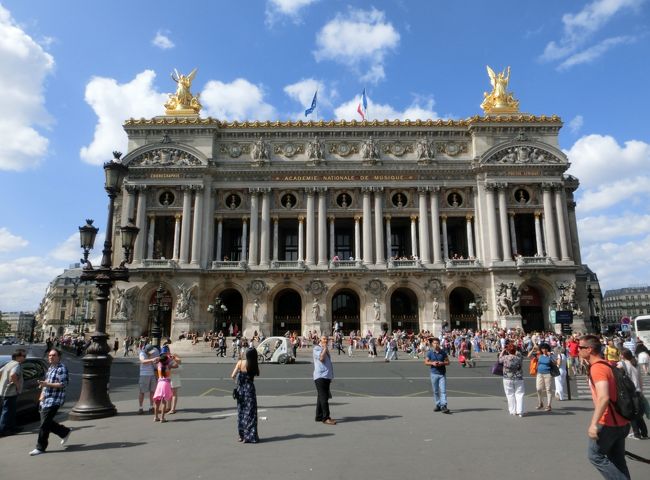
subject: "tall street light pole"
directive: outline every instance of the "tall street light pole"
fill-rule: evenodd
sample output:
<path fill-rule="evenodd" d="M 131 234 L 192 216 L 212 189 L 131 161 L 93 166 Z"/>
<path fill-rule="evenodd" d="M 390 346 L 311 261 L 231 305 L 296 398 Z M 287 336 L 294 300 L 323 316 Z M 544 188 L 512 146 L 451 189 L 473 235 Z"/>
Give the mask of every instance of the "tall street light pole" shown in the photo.
<path fill-rule="evenodd" d="M 115 406 L 111 403 L 108 392 L 112 359 L 106 331 L 107 317 L 107 309 L 111 287 L 115 281 L 128 281 L 129 273 L 125 265 L 130 262 L 135 240 L 139 230 L 130 219 L 126 226 L 121 227 L 121 238 L 125 256 L 118 267 L 112 268 L 112 248 L 114 205 L 115 199 L 121 188 L 124 177 L 128 171 L 128 167 L 120 162 L 121 152 L 113 152 L 115 159 L 104 164 L 105 178 L 105 189 L 109 198 L 108 218 L 101 263 L 98 268 L 94 268 L 88 259 L 89 252 L 93 248 L 98 229 L 92 225 L 93 220 L 88 220 L 85 226 L 79 227 L 81 244 L 85 256 L 81 261 L 84 266 L 80 281 L 95 281 L 97 290 L 96 299 L 98 306 L 95 331 L 91 336 L 91 342 L 83 359 L 83 370 L 81 391 L 79 399 L 70 412 L 70 418 L 76 420 L 87 420 L 114 416 L 117 412 Z"/>
<path fill-rule="evenodd" d="M 161 344 L 162 328 L 161 326 L 162 322 L 161 317 L 164 312 L 169 311 L 169 306 L 164 301 L 165 290 L 161 282 L 156 291 L 156 303 L 149 305 L 149 310 L 154 313 L 154 324 L 151 333 L 153 340 L 153 344 L 160 349 Z"/>

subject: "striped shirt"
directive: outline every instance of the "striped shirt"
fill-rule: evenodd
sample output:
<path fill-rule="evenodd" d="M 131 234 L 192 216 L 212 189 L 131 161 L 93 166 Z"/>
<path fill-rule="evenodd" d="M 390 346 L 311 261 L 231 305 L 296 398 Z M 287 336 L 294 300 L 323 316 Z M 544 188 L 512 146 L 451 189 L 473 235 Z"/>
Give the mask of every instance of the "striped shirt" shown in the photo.
<path fill-rule="evenodd" d="M 54 388 L 48 387 L 44 388 L 43 395 L 44 399 L 41 401 L 40 405 L 42 409 L 49 408 L 56 406 L 61 406 L 65 401 L 65 388 L 68 383 L 68 371 L 66 367 L 63 363 L 58 363 L 58 364 L 50 366 L 45 377 L 45 382 L 50 383 L 59 383 L 64 386 L 61 388 Z"/>

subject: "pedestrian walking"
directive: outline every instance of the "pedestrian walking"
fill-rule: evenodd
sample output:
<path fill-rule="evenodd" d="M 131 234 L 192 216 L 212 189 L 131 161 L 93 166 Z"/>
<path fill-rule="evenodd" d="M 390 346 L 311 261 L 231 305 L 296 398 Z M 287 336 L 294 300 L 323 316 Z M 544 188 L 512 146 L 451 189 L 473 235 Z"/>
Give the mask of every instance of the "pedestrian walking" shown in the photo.
<path fill-rule="evenodd" d="M 616 381 L 610 366 L 601 357 L 602 345 L 598 337 L 594 335 L 585 335 L 579 339 L 579 352 L 580 358 L 589 364 L 589 383 L 595 408 L 587 431 L 589 439 L 588 456 L 590 462 L 601 474 L 605 479 L 629 479 L 630 475 L 625 458 L 625 441 L 630 429 L 630 422 L 617 412 L 615 406 L 617 395 Z"/>
<path fill-rule="evenodd" d="M 313 378 L 315 382 L 317 393 L 317 403 L 315 421 L 330 425 L 336 425 L 336 421 L 330 417 L 329 400 L 331 397 L 330 386 L 333 379 L 333 368 L 330 353 L 328 347 L 328 336 L 321 336 L 319 345 L 314 346 L 313 353 L 313 359 L 314 367 Z"/>
<path fill-rule="evenodd" d="M 18 433 L 22 430 L 16 427 L 16 419 L 17 397 L 22 392 L 23 386 L 23 373 L 21 365 L 24 361 L 26 357 L 26 351 L 23 349 L 17 349 L 12 355 L 11 360 L 0 369 L 0 436 L 8 436 Z"/>
<path fill-rule="evenodd" d="M 246 350 L 244 358 L 239 360 L 236 364 L 231 376 L 235 380 L 238 415 L 237 419 L 238 437 L 238 442 L 249 443 L 259 443 L 258 428 L 257 401 L 254 377 L 260 374 L 256 350 L 252 348 Z"/>
<path fill-rule="evenodd" d="M 119 339 L 116 337 L 114 341 L 113 348 L 114 356 L 116 355 L 119 348 Z"/>
<path fill-rule="evenodd" d="M 636 359 L 637 357 L 638 368 L 647 376 L 649 372 L 650 356 L 648 349 L 644 344 L 641 339 L 637 339 L 637 343 L 635 351 Z"/>
<path fill-rule="evenodd" d="M 167 348 L 167 352 L 162 352 L 158 358 L 157 367 L 157 383 L 155 391 L 153 395 L 154 407 L 154 422 L 159 422 L 163 423 L 167 422 L 165 415 L 166 411 L 170 405 L 172 397 L 171 380 L 171 369 L 173 368 L 171 356 L 169 354 Z"/>
<path fill-rule="evenodd" d="M 555 361 L 553 357 L 550 353 L 550 346 L 545 343 L 539 344 L 539 353 L 534 350 L 529 354 L 529 357 L 536 356 L 537 360 L 536 388 L 538 400 L 537 410 L 544 410 L 548 412 L 552 411 L 552 406 L 551 406 L 553 395 L 551 369 L 551 362 Z M 547 404 L 545 407 L 543 400 L 543 395 L 546 394 Z"/>
<path fill-rule="evenodd" d="M 171 383 L 172 395 L 171 404 L 168 408 L 167 414 L 175 414 L 177 410 L 179 391 L 182 385 L 181 375 L 180 372 L 182 368 L 182 361 L 178 355 L 172 353 L 170 350 L 171 339 L 168 339 L 163 347 L 162 351 L 168 353 L 171 357 L 172 364 L 171 375 Z"/>
<path fill-rule="evenodd" d="M 509 343 L 499 355 L 498 360 L 503 366 L 503 381 L 504 391 L 507 399 L 509 415 L 516 415 L 521 418 L 524 414 L 524 405 L 525 391 L 522 368 L 523 360 L 522 355 L 518 350 L 514 343 Z"/>
<path fill-rule="evenodd" d="M 645 412 L 643 398 L 643 384 L 641 375 L 637 365 L 636 360 L 632 353 L 629 349 L 624 349 L 621 354 L 622 359 L 617 366 L 625 371 L 626 375 L 631 379 L 634 384 L 639 403 L 641 407 L 636 417 L 630 420 L 633 432 L 628 435 L 629 437 L 639 439 L 648 439 L 648 429 L 643 417 Z"/>
<path fill-rule="evenodd" d="M 427 353 L 424 364 L 430 367 L 430 376 L 432 385 L 433 395 L 435 405 L 434 412 L 442 411 L 447 414 L 451 413 L 447 406 L 446 383 L 446 368 L 449 364 L 449 358 L 447 354 L 440 346 L 440 340 L 435 337 L 430 337 L 429 342 L 431 347 Z"/>
<path fill-rule="evenodd" d="M 39 400 L 40 420 L 41 420 L 37 442 L 35 449 L 29 452 L 30 456 L 35 456 L 45 453 L 48 446 L 50 431 L 61 438 L 61 445 L 65 446 L 69 441 L 72 430 L 56 422 L 54 419 L 59 409 L 65 402 L 65 390 L 68 383 L 68 371 L 65 365 L 61 361 L 61 352 L 56 349 L 51 349 L 48 353 L 49 368 L 43 381 L 39 380 L 38 384 L 41 389 Z"/>
<path fill-rule="evenodd" d="M 138 414 L 144 414 L 143 406 L 145 394 L 149 397 L 149 413 L 154 413 L 154 408 L 153 395 L 156 389 L 155 370 L 153 365 L 158 361 L 159 353 L 157 348 L 154 345 L 146 344 L 139 354 L 140 367 L 139 374 L 139 394 L 138 398 L 139 406 Z"/>
<path fill-rule="evenodd" d="M 559 369 L 560 375 L 554 377 L 555 393 L 555 398 L 560 401 L 563 401 L 567 399 L 567 394 L 565 393 L 565 389 L 567 374 L 568 365 L 567 362 L 567 357 L 564 351 L 563 347 L 559 346 L 555 350 L 555 361 Z"/>

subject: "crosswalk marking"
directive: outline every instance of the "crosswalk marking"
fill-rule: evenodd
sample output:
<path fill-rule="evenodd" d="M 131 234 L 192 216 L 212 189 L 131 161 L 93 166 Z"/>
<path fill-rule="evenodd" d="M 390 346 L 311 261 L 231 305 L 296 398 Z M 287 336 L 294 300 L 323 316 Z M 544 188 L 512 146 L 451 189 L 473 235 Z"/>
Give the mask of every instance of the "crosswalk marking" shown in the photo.
<path fill-rule="evenodd" d="M 586 376 L 576 376 L 575 379 L 576 380 L 577 396 L 578 399 L 591 399 L 591 392 L 590 388 L 588 384 L 588 380 Z"/>

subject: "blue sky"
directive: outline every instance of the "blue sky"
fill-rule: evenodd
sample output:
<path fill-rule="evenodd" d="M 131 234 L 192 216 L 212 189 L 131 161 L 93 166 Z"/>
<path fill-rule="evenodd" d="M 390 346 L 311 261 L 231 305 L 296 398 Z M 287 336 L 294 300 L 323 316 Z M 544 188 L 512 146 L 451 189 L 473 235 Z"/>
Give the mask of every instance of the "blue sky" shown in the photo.
<path fill-rule="evenodd" d="M 126 152 L 126 138 L 120 126 L 125 118 L 161 115 L 166 94 L 176 89 L 169 76 L 174 67 L 185 73 L 199 67 L 193 90 L 202 94 L 203 114 L 226 120 L 299 119 L 319 87 L 318 119 L 359 118 L 355 110 L 363 87 L 368 90 L 370 118 L 463 118 L 478 114 L 483 92 L 490 89 L 485 67 L 512 68 L 510 86 L 525 113 L 560 115 L 565 123 L 559 141 L 573 163 L 569 171 L 580 179 L 578 211 L 583 260 L 597 272 L 605 289 L 650 283 L 650 132 L 646 115 L 650 110 L 649 82 L 650 0 L 538 1 L 420 1 L 258 0 L 231 2 L 193 1 L 101 1 L 0 0 L 0 86 L 3 114 L 0 129 L 0 310 L 35 309 L 49 281 L 80 256 L 77 228 L 90 216 L 103 231 L 107 205 L 101 166 L 115 148 Z"/>

